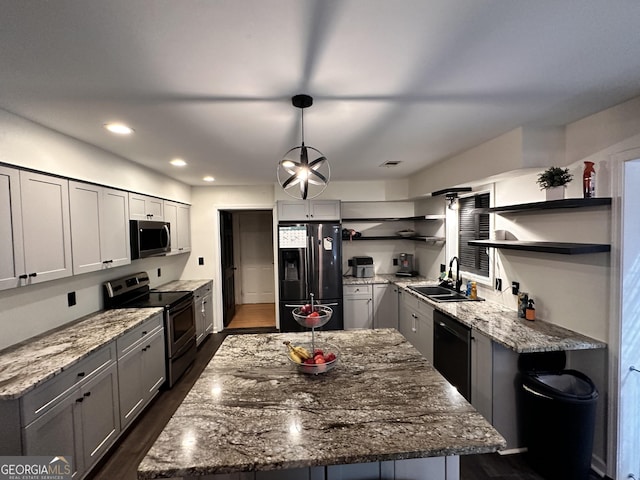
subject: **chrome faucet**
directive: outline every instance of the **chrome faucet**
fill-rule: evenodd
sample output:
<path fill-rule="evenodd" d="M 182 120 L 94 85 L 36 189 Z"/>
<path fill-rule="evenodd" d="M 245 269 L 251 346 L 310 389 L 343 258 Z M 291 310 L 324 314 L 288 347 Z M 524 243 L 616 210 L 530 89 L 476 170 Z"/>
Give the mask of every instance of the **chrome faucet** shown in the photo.
<path fill-rule="evenodd" d="M 459 260 L 457 256 L 454 256 L 450 261 L 449 265 L 448 278 L 452 280 L 453 282 L 452 268 L 454 260 L 456 261 L 456 272 L 455 291 L 459 293 L 460 293 L 462 282 L 462 280 L 460 276 L 460 264 Z"/>

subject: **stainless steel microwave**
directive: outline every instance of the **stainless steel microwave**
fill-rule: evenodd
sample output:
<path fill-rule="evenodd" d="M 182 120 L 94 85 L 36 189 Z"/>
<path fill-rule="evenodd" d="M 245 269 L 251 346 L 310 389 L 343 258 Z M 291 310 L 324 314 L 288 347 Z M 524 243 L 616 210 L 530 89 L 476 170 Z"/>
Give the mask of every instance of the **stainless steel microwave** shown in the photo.
<path fill-rule="evenodd" d="M 130 220 L 131 254 L 131 258 L 136 259 L 167 254 L 171 249 L 171 243 L 170 224 L 167 222 L 143 220 Z"/>

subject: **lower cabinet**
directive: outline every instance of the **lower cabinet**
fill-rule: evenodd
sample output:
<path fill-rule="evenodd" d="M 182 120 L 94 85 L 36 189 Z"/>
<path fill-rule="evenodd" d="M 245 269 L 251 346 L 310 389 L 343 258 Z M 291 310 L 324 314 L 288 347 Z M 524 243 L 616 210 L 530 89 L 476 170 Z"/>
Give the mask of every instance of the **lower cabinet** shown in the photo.
<path fill-rule="evenodd" d="M 344 329 L 369 329 L 373 328 L 373 286 L 370 284 L 359 284 L 357 285 L 346 285 L 343 287 L 344 321 Z"/>
<path fill-rule="evenodd" d="M 199 346 L 208 334 L 213 333 L 213 314 L 212 291 L 212 282 L 208 282 L 207 284 L 197 289 L 194 294 L 196 333 L 196 344 Z"/>
<path fill-rule="evenodd" d="M 373 328 L 393 328 L 398 329 L 398 287 L 394 284 L 373 284 Z"/>
<path fill-rule="evenodd" d="M 399 291 L 399 330 L 405 337 L 429 362 L 433 363 L 433 307 L 427 303 L 404 291 Z"/>
<path fill-rule="evenodd" d="M 165 364 L 164 331 L 162 316 L 158 315 L 117 340 L 118 352 L 118 369 L 120 420 L 123 430 L 138 415 L 156 394 L 165 379 Z"/>
<path fill-rule="evenodd" d="M 492 399 L 493 393 L 493 366 L 492 341 L 486 336 L 473 328 L 471 335 L 471 402 L 475 409 L 479 412 L 491 423 L 493 420 Z"/>
<path fill-rule="evenodd" d="M 72 456 L 72 467 L 75 477 L 79 478 L 95 464 L 114 442 L 120 432 L 120 425 L 118 395 L 117 366 L 114 357 L 91 372 L 78 372 L 79 381 L 62 395 L 51 399 L 36 411 L 42 410 L 46 412 L 38 416 L 23 429 L 23 455 L 47 455 Z M 58 381 L 55 377 L 42 387 L 53 392 L 56 386 L 49 383 Z M 33 396 L 39 400 L 46 400 L 36 389 Z M 31 403 L 28 399 L 22 410 L 29 409 Z M 113 345 L 103 348 L 114 349 Z M 61 381 L 69 380 L 63 377 Z"/>
<path fill-rule="evenodd" d="M 0 455 L 11 455 L 64 456 L 71 459 L 73 478 L 82 479 L 115 442 L 119 435 L 142 410 L 157 393 L 165 378 L 165 354 L 163 317 L 160 313 L 37 387 L 18 399 L 0 402 L 0 419 L 3 424 L 3 432 L 11 437 L 0 438 Z"/>

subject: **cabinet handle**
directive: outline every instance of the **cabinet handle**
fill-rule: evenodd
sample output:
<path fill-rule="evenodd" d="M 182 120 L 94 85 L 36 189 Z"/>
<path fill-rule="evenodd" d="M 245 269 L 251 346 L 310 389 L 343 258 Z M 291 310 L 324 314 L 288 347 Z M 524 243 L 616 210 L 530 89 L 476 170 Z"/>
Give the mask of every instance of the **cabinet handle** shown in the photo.
<path fill-rule="evenodd" d="M 113 263 L 113 260 L 107 260 L 103 261 L 103 264 L 108 264 Z"/>
<path fill-rule="evenodd" d="M 147 347 L 144 347 L 144 349 L 143 347 L 141 351 L 144 352 L 147 350 Z"/>
<path fill-rule="evenodd" d="M 32 277 L 36 277 L 37 275 L 37 273 L 35 272 L 31 273 L 27 276 Z"/>
<path fill-rule="evenodd" d="M 84 395 L 84 397 L 89 397 L 91 394 L 91 392 L 86 392 Z"/>
<path fill-rule="evenodd" d="M 77 399 L 76 398 L 76 403 L 80 403 L 83 402 L 84 398 L 82 397 Z"/>
<path fill-rule="evenodd" d="M 80 372 L 76 375 L 79 377 L 83 377 L 85 376 L 85 372 Z"/>
<path fill-rule="evenodd" d="M 147 333 L 147 331 L 143 331 L 141 335 L 142 336 L 146 335 Z"/>
<path fill-rule="evenodd" d="M 28 275 L 27 274 L 23 274 L 19 276 L 19 279 L 27 279 L 28 277 Z"/>

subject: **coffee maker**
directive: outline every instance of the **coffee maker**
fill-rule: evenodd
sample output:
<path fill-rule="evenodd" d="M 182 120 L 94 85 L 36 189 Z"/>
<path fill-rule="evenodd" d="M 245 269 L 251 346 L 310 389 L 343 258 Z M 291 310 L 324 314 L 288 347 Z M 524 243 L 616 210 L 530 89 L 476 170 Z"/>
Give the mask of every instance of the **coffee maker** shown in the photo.
<path fill-rule="evenodd" d="M 400 253 L 399 258 L 400 269 L 396 272 L 396 276 L 401 276 L 410 277 L 417 276 L 418 272 L 414 270 L 414 263 L 413 254 L 404 253 Z"/>

